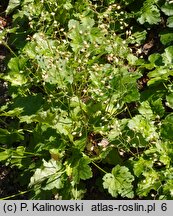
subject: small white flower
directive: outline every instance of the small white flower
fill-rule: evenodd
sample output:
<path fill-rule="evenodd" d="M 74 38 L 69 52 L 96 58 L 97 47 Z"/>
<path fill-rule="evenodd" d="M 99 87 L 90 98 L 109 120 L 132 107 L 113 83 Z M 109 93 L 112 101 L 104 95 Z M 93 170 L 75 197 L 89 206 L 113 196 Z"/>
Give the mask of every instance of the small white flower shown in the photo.
<path fill-rule="evenodd" d="M 55 16 L 55 12 L 51 12 L 51 15 L 54 16 Z"/>
<path fill-rule="evenodd" d="M 94 146 L 91 146 L 90 150 L 93 151 L 94 150 Z"/>
<path fill-rule="evenodd" d="M 104 148 L 106 148 L 108 146 L 109 142 L 107 139 L 103 138 L 101 141 L 101 142 L 98 143 L 98 146 L 100 146 Z"/>

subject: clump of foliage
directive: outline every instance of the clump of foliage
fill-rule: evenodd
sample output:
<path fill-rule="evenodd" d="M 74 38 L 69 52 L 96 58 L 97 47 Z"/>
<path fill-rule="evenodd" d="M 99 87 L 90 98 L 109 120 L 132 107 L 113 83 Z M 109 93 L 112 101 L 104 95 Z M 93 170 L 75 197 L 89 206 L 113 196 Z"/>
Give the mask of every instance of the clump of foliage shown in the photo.
<path fill-rule="evenodd" d="M 0 161 L 7 165 L 18 167 L 21 171 L 20 178 L 30 192 L 30 199 L 85 199 L 88 189 L 87 182 L 94 182 L 94 189 L 113 198 L 126 198 L 173 199 L 173 186 L 172 175 L 173 165 L 172 161 L 173 153 L 172 139 L 173 107 L 172 67 L 173 43 L 172 37 L 173 3 L 168 1 L 156 0 L 140 0 L 137 6 L 134 0 L 112 0 L 97 1 L 81 0 L 58 0 L 11 0 L 6 11 L 7 15 L 12 17 L 12 22 L 10 26 L 4 29 L 1 43 L 8 47 L 12 53 L 6 73 L 0 75 L 8 84 L 8 94 L 10 99 L 0 106 L 1 125 L 0 132 Z"/>

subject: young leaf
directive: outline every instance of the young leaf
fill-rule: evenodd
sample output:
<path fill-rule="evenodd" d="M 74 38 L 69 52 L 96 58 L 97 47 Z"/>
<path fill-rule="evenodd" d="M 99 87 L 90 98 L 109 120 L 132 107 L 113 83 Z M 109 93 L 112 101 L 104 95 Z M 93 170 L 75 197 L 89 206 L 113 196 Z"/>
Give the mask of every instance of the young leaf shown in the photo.
<path fill-rule="evenodd" d="M 29 185 L 31 187 L 39 184 L 46 180 L 47 180 L 53 176 L 53 175 L 57 173 L 57 175 L 61 173 L 60 171 L 62 168 L 62 166 L 60 162 L 56 161 L 53 159 L 52 159 L 47 162 L 43 159 L 43 166 L 41 168 L 37 168 L 33 176 L 31 177 Z M 56 181 L 56 178 L 55 179 Z"/>
<path fill-rule="evenodd" d="M 136 132 L 141 133 L 141 134 L 145 139 L 147 141 L 151 140 L 156 139 L 158 138 L 158 134 L 157 134 L 155 126 L 153 125 L 151 121 L 146 118 L 142 117 L 142 115 L 137 115 L 131 119 L 128 124 L 128 126 L 131 130 Z"/>
<path fill-rule="evenodd" d="M 154 116 L 150 105 L 148 101 L 144 101 L 144 103 L 143 101 L 138 109 L 139 113 L 144 116 L 144 117 L 148 119 L 152 119 Z"/>
<path fill-rule="evenodd" d="M 161 8 L 161 10 L 166 14 L 164 15 L 171 16 L 173 15 L 173 3 L 166 2 Z"/>
<path fill-rule="evenodd" d="M 17 8 L 20 4 L 20 0 L 10 0 L 9 3 L 9 4 L 6 10 L 6 13 L 9 14 Z M 8 0 L 4 0 L 6 1 Z"/>
<path fill-rule="evenodd" d="M 148 59 L 149 59 L 149 61 L 153 64 L 155 65 L 153 66 L 159 66 L 163 65 L 163 63 L 162 56 L 158 53 L 153 53 L 155 54 L 151 54 Z"/>
<path fill-rule="evenodd" d="M 84 180 L 88 179 L 92 177 L 92 173 L 91 168 L 88 164 L 90 163 L 90 159 L 87 157 L 83 157 L 78 161 L 77 165 L 73 168 L 72 174 L 73 178 L 76 183 L 79 183 L 80 179 Z"/>
<path fill-rule="evenodd" d="M 132 182 L 134 181 L 134 177 L 129 171 L 127 167 L 118 165 L 112 169 L 112 173 L 107 173 L 103 178 L 103 185 L 104 189 L 108 189 L 108 191 L 113 197 L 117 197 L 119 193 L 122 197 L 124 197 L 133 198 L 134 196 L 133 187 Z"/>
<path fill-rule="evenodd" d="M 139 16 L 138 20 L 140 23 L 141 24 L 145 24 L 143 23 L 148 22 L 150 24 L 158 24 L 156 23 L 160 22 L 160 14 L 158 8 L 149 1 L 145 1 L 143 6 L 140 12 L 140 18 Z"/>
<path fill-rule="evenodd" d="M 144 171 L 143 173 L 143 177 L 144 175 L 145 179 L 140 181 L 138 185 L 137 194 L 140 196 L 147 196 L 151 190 L 153 190 L 157 191 L 157 190 L 161 185 L 160 186 L 161 182 L 160 184 L 161 177 L 158 172 L 153 169 L 148 170 L 150 171 Z"/>
<path fill-rule="evenodd" d="M 61 177 L 62 176 L 60 172 L 59 176 L 58 174 L 53 174 L 55 175 L 50 176 L 46 182 L 46 186 L 41 189 L 45 190 L 51 190 L 55 188 L 57 189 L 61 189 L 62 188 L 64 184 Z"/>
<path fill-rule="evenodd" d="M 166 48 L 164 53 L 162 54 L 164 63 L 167 65 L 172 65 L 173 63 L 172 54 L 173 56 L 173 46 L 170 46 Z"/>
<path fill-rule="evenodd" d="M 144 158 L 140 157 L 138 161 L 136 162 L 134 162 L 134 173 L 138 178 L 145 170 L 150 169 L 152 168 L 153 162 L 150 160 L 144 160 Z"/>
<path fill-rule="evenodd" d="M 172 93 L 168 95 L 167 94 L 166 98 L 167 102 L 166 105 L 171 108 L 173 109 L 173 93 Z"/>
<path fill-rule="evenodd" d="M 2 152 L 0 152 L 0 161 L 2 161 L 7 160 L 10 156 L 11 158 L 12 151 L 9 149 L 6 150 Z"/>
<path fill-rule="evenodd" d="M 159 34 L 161 43 L 166 46 L 170 45 L 173 41 L 173 31 L 171 30 L 172 31 L 168 30 L 170 31 L 166 30 L 168 31 L 163 31 Z"/>
<path fill-rule="evenodd" d="M 161 128 L 161 134 L 163 138 L 173 140 L 173 135 L 172 137 L 173 131 L 173 115 L 172 113 L 168 115 L 167 115 L 165 119 L 163 120 Z"/>
<path fill-rule="evenodd" d="M 173 16 L 170 16 L 167 20 L 167 25 L 169 28 L 173 28 Z"/>
<path fill-rule="evenodd" d="M 162 100 L 163 99 L 159 98 L 155 100 L 153 98 L 151 102 L 151 107 L 154 114 L 155 115 L 157 116 L 158 115 L 161 117 L 164 115 L 165 111 L 162 101 Z"/>

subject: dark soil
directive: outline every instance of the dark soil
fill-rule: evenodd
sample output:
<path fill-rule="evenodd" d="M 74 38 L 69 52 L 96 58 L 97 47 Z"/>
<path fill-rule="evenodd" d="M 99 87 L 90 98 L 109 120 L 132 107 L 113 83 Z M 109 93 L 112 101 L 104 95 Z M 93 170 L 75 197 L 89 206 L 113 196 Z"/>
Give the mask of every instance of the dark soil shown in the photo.
<path fill-rule="evenodd" d="M 0 199 L 13 199 L 22 200 L 27 198 L 27 196 L 26 195 L 22 195 L 14 196 L 13 198 L 13 195 L 15 195 L 19 194 L 22 188 L 19 183 L 17 179 L 18 179 L 18 170 L 15 168 L 11 168 L 7 166 L 0 164 Z"/>

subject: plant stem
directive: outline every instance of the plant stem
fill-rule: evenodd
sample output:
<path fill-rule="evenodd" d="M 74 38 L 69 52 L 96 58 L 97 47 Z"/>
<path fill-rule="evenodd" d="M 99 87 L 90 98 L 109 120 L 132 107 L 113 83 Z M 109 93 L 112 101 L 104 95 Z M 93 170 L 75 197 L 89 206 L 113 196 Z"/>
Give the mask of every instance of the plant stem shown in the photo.
<path fill-rule="evenodd" d="M 100 170 L 106 174 L 108 173 L 100 167 L 94 162 L 91 163 L 94 165 Z"/>

